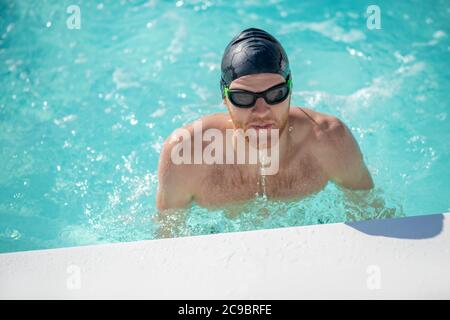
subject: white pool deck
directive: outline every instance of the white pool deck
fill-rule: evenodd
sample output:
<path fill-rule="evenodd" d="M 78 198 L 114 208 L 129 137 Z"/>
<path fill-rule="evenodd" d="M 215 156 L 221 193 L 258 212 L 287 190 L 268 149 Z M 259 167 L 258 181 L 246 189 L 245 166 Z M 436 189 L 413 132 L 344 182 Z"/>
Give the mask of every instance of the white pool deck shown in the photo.
<path fill-rule="evenodd" d="M 450 213 L 432 215 L 362 222 L 350 224 L 341 223 L 170 239 L 1 254 L 0 259 L 0 299 L 102 299 L 106 298 L 121 299 L 311 299 L 315 298 L 336 299 L 450 299 Z"/>

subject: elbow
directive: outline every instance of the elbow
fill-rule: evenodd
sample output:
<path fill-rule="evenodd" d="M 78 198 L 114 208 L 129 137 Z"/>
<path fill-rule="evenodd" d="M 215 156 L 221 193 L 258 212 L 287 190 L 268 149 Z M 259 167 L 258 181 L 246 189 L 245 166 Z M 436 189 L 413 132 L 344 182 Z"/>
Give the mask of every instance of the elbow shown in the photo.
<path fill-rule="evenodd" d="M 365 182 L 364 186 L 366 189 L 364 190 L 369 190 L 374 188 L 374 185 L 373 180 L 369 174 L 368 179 L 368 180 L 369 181 Z"/>
<path fill-rule="evenodd" d="M 368 173 L 364 174 L 354 186 L 354 187 L 350 189 L 358 190 L 370 190 L 374 188 L 374 184 L 371 176 L 370 173 L 366 172 Z"/>
<path fill-rule="evenodd" d="M 170 209 L 166 200 L 164 197 L 163 193 L 158 189 L 156 199 L 156 209 L 160 212 L 165 210 Z"/>
<path fill-rule="evenodd" d="M 342 179 L 337 178 L 331 179 L 333 181 L 338 184 L 338 185 L 347 189 L 355 191 L 362 190 L 370 190 L 374 188 L 374 184 L 372 179 L 369 173 L 368 173 L 356 178 L 355 176 L 352 180 L 349 176 L 349 178 L 344 180 Z"/>

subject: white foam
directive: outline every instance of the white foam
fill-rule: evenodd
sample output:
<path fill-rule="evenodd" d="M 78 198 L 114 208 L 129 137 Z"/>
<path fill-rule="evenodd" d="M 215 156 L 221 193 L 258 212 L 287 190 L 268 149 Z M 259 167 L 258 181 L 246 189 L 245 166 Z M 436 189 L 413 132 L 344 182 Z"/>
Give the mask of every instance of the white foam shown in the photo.
<path fill-rule="evenodd" d="M 385 76 L 374 78 L 369 86 L 361 88 L 349 95 L 336 95 L 317 90 L 315 91 L 306 91 L 294 92 L 294 95 L 299 95 L 308 107 L 314 107 L 320 104 L 332 105 L 346 113 L 348 112 L 353 113 L 360 109 L 364 109 L 369 107 L 372 105 L 373 99 L 388 98 L 393 96 L 400 88 L 405 78 L 415 75 L 425 69 L 425 62 L 418 62 L 411 65 L 403 65 L 393 72 L 393 76 Z"/>
<path fill-rule="evenodd" d="M 113 82 L 115 83 L 116 87 L 117 90 L 129 88 L 134 87 L 140 87 L 140 83 L 135 81 L 131 80 L 129 75 L 120 68 L 118 68 L 114 70 L 112 77 Z"/>
<path fill-rule="evenodd" d="M 361 31 L 356 29 L 351 29 L 347 31 L 343 28 L 337 25 L 336 21 L 332 19 L 320 22 L 297 22 L 285 24 L 281 29 L 280 33 L 285 34 L 297 31 L 303 31 L 307 30 L 315 32 L 320 34 L 336 42 L 340 42 L 349 43 L 364 40 L 366 35 Z"/>
<path fill-rule="evenodd" d="M 427 42 L 415 42 L 411 45 L 414 47 L 430 46 L 434 46 L 438 44 L 442 38 L 446 37 L 446 33 L 445 32 L 441 30 L 438 30 L 432 34 L 432 39 Z"/>

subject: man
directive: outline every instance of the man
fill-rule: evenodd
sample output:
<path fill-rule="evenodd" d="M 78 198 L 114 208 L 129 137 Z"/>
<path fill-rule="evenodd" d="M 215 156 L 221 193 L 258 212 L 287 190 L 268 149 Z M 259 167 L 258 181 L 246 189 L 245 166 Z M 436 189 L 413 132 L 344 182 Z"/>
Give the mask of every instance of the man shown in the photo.
<path fill-rule="evenodd" d="M 277 132 L 278 141 L 275 146 L 268 143 L 265 147 L 277 152 L 279 168 L 276 174 L 261 175 L 261 162 L 239 164 L 215 163 L 179 164 L 173 162 L 174 149 L 180 142 L 180 136 L 175 133 L 166 141 L 162 150 L 159 165 L 159 186 L 157 194 L 157 207 L 162 215 L 169 215 L 172 209 L 188 207 L 194 202 L 205 207 L 223 207 L 228 205 L 244 203 L 259 194 L 275 199 L 298 199 L 319 191 L 330 181 L 350 190 L 367 190 L 373 188 L 373 183 L 358 146 L 349 129 L 336 117 L 324 114 L 300 107 L 291 107 L 292 80 L 287 55 L 279 42 L 272 36 L 263 30 L 252 28 L 243 31 L 230 42 L 223 55 L 221 67 L 222 71 L 221 84 L 223 101 L 229 112 L 204 116 L 200 119 L 202 132 L 211 129 L 219 130 L 226 137 L 226 131 L 239 132 L 250 130 L 263 131 Z M 184 128 L 193 138 L 196 125 L 192 124 Z M 191 149 L 186 152 L 193 154 L 195 142 L 188 144 Z M 202 152 L 206 148 L 206 144 L 202 143 Z"/>

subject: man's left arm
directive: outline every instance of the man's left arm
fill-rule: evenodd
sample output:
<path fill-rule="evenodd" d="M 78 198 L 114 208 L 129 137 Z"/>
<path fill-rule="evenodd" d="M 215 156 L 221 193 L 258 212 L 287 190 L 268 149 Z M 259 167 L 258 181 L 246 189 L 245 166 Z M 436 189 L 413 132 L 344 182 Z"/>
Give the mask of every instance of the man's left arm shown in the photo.
<path fill-rule="evenodd" d="M 362 153 L 355 139 L 350 131 L 342 121 L 334 117 L 325 133 L 326 149 L 325 156 L 323 160 L 325 164 L 325 168 L 331 180 L 341 186 L 353 190 L 368 190 L 373 188 L 373 181 L 367 167 L 364 162 Z"/>

